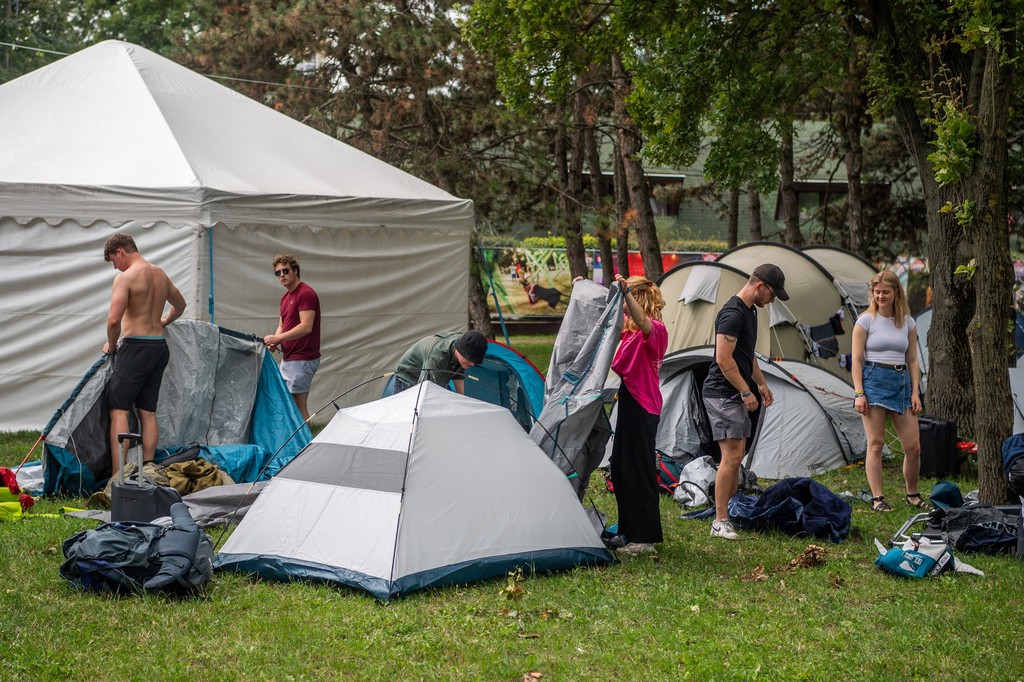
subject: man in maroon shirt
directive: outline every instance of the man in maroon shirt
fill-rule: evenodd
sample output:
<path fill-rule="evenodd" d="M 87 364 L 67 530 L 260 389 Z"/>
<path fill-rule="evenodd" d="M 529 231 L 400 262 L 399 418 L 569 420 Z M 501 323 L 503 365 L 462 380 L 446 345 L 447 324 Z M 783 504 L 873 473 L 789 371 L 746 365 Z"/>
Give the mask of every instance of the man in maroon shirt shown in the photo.
<path fill-rule="evenodd" d="M 299 263 L 292 255 L 284 254 L 275 257 L 273 261 L 274 274 L 286 289 L 280 303 L 279 325 L 274 333 L 263 338 L 267 348 L 272 351 L 283 350 L 281 373 L 304 420 L 309 420 L 307 400 L 312 380 L 320 364 L 320 327 L 321 317 L 319 299 L 312 287 L 301 281 Z"/>

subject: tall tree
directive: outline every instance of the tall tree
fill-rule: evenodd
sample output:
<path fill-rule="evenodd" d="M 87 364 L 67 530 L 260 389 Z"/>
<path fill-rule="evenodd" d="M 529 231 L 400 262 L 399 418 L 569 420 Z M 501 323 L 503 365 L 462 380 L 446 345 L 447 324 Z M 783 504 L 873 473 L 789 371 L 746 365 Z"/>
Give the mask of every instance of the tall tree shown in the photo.
<path fill-rule="evenodd" d="M 650 204 L 650 190 L 640 157 L 643 139 L 632 119 L 625 100 L 633 95 L 631 75 L 621 61 L 618 50 L 628 46 L 621 41 L 626 32 L 620 24 L 619 6 L 615 2 L 587 5 L 565 0 L 555 0 L 541 4 L 500 0 L 477 0 L 471 5 L 467 31 L 474 45 L 494 57 L 500 76 L 499 81 L 510 105 L 521 110 L 549 106 L 570 100 L 579 76 L 611 64 L 613 85 L 610 92 L 616 103 L 614 116 L 615 138 L 615 162 L 621 171 L 629 201 L 628 222 L 619 221 L 619 231 L 634 225 L 647 277 L 658 278 L 662 271 L 660 252 Z M 623 249 L 623 240 L 619 237 L 619 248 Z M 620 271 L 626 262 L 619 260 Z"/>
<path fill-rule="evenodd" d="M 1000 467 L 1000 445 L 1011 431 L 1012 413 L 1007 366 L 1013 277 L 1010 263 L 1006 207 L 1007 131 L 1015 77 L 1018 71 L 1017 39 L 1024 7 L 1018 0 L 971 3 L 956 0 L 942 7 L 907 1 L 870 0 L 865 8 L 851 8 L 867 25 L 875 58 L 872 65 L 877 95 L 893 114 L 902 139 L 920 171 L 927 209 L 934 308 L 929 338 L 928 408 L 931 413 L 956 419 L 961 433 L 974 436 L 979 446 L 979 486 L 982 502 L 1002 502 L 1008 493 Z M 973 273 L 971 281 L 957 272 Z"/>
<path fill-rule="evenodd" d="M 761 206 L 760 197 L 757 187 L 752 183 L 747 183 L 747 189 L 748 203 L 750 222 L 750 237 L 752 241 L 759 241 L 763 239 L 761 214 Z"/>

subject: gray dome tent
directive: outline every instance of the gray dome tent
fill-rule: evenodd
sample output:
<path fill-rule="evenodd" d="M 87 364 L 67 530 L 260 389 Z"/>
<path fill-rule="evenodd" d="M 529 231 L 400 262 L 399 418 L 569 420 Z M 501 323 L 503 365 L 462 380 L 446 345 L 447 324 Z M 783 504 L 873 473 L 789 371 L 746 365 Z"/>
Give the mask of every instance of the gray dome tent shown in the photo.
<path fill-rule="evenodd" d="M 425 382 L 398 394 L 341 411 L 287 467 L 271 480 L 215 558 L 214 567 L 285 581 L 314 580 L 362 589 L 384 601 L 426 587 L 464 583 L 502 575 L 519 566 L 540 572 L 607 563 L 613 560 L 565 476 L 523 430 L 509 410 Z"/>
<path fill-rule="evenodd" d="M 848 383 L 819 367 L 793 360 L 761 361 L 762 370 L 775 398 L 775 404 L 762 411 L 759 426 L 744 463 L 758 476 L 769 479 L 814 475 L 840 467 L 862 457 L 867 447 L 860 417 L 853 408 L 853 388 Z M 672 353 L 665 357 L 661 370 L 661 389 L 665 404 L 655 444 L 658 450 L 682 460 L 703 454 L 703 448 L 710 440 L 701 394 L 702 383 L 713 356 L 713 347 L 707 346 Z"/>

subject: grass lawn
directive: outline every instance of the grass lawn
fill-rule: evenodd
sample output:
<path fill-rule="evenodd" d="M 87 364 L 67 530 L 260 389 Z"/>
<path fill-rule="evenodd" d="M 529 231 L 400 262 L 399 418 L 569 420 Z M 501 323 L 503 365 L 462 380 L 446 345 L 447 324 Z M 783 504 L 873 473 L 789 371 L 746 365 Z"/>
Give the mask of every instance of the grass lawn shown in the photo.
<path fill-rule="evenodd" d="M 874 567 L 873 537 L 885 542 L 912 512 L 905 505 L 888 514 L 872 513 L 864 503 L 855 503 L 851 538 L 839 545 L 772 534 L 745 532 L 738 543 L 710 539 L 708 522 L 679 520 L 680 507 L 664 496 L 661 507 L 666 539 L 657 558 L 639 557 L 604 567 L 550 575 L 513 577 L 418 593 L 385 605 L 361 592 L 308 584 L 282 584 L 217 573 L 204 600 L 173 601 L 151 596 L 115 599 L 77 592 L 58 577 L 62 540 L 94 522 L 51 516 L 64 504 L 80 507 L 82 500 L 40 500 L 27 520 L 0 524 L 4 559 L 0 564 L 5 613 L 0 626 L 0 680 L 183 680 L 188 679 L 521 680 L 532 671 L 545 680 L 758 679 L 781 680 L 1024 680 L 1024 665 L 1018 652 L 1024 616 L 1024 564 L 1008 556 L 960 555 L 987 575 L 951 575 L 914 582 L 893 578 Z M 37 433 L 0 434 L 0 465 L 16 466 L 36 440 Z M 817 477 L 836 492 L 867 487 L 862 466 L 853 466 Z M 598 476 L 591 483 L 590 500 L 615 520 L 615 503 Z M 805 569 L 790 565 L 811 543 L 825 547 L 824 564 Z M 900 457 L 884 465 L 889 498 L 899 502 Z M 965 492 L 976 487 L 973 479 L 958 480 Z M 525 351 L 544 370 L 548 359 Z"/>

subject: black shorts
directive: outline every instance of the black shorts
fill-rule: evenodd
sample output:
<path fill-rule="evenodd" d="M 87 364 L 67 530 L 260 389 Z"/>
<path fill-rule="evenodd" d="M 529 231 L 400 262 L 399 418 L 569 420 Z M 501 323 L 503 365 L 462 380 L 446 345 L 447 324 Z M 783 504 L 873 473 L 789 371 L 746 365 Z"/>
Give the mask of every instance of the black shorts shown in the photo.
<path fill-rule="evenodd" d="M 122 340 L 114 356 L 113 369 L 108 388 L 108 404 L 111 409 L 129 410 L 134 406 L 141 410 L 152 412 L 156 411 L 163 373 L 169 359 L 169 351 L 166 341 L 161 338 L 137 338 L 129 337 Z"/>

